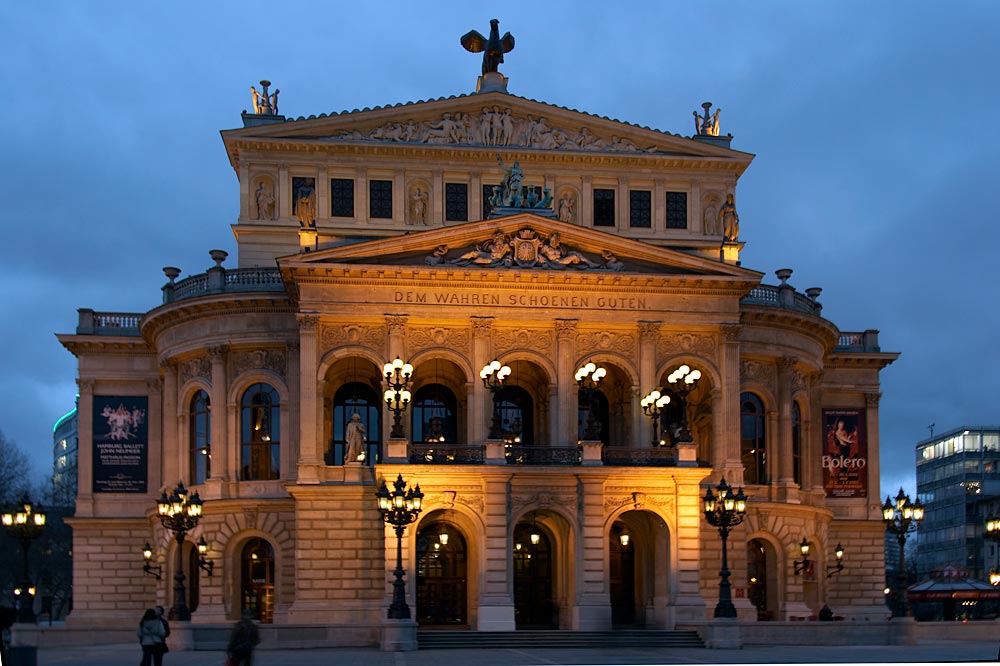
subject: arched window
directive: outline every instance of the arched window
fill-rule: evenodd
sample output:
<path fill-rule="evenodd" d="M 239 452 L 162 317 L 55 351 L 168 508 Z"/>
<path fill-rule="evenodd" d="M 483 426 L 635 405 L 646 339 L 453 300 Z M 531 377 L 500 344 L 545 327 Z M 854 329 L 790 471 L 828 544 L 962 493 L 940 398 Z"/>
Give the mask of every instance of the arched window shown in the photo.
<path fill-rule="evenodd" d="M 251 386 L 244 394 L 241 403 L 242 415 L 241 480 L 267 480 L 278 479 L 280 474 L 280 399 L 275 389 L 267 384 L 259 383 Z"/>
<path fill-rule="evenodd" d="M 744 483 L 760 485 L 768 483 L 766 470 L 765 429 L 765 414 L 763 404 L 758 396 L 752 393 L 746 392 L 741 394 L 741 457 L 744 473 Z"/>
<path fill-rule="evenodd" d="M 467 547 L 463 535 L 454 527 L 445 523 L 435 523 L 420 530 L 416 542 L 416 619 L 420 625 L 457 626 L 467 625 Z"/>
<path fill-rule="evenodd" d="M 413 401 L 411 430 L 413 441 L 417 443 L 440 442 L 454 445 L 457 441 L 457 401 L 453 392 L 448 388 L 440 384 L 429 384 L 417 390 Z"/>
<path fill-rule="evenodd" d="M 191 484 L 202 484 L 211 476 L 210 435 L 211 429 L 210 398 L 206 391 L 200 390 L 191 398 L 189 413 L 189 478 Z"/>
<path fill-rule="evenodd" d="M 801 432 L 802 428 L 801 413 L 798 403 L 793 401 L 792 406 L 792 445 L 793 467 L 793 481 L 801 487 L 802 482 L 801 465 L 801 448 L 802 436 Z"/>
<path fill-rule="evenodd" d="M 255 538 L 246 544 L 241 553 L 241 597 L 240 606 L 241 610 L 251 610 L 253 617 L 263 624 L 273 622 L 275 560 L 273 547 L 265 539 Z"/>
<path fill-rule="evenodd" d="M 594 418 L 599 422 L 600 428 L 597 439 L 607 445 L 609 441 L 609 404 L 607 398 L 601 389 L 590 392 L 579 389 L 578 394 L 578 440 L 587 439 L 588 421 L 591 408 L 594 412 Z"/>
<path fill-rule="evenodd" d="M 524 445 L 534 444 L 533 429 L 533 401 L 529 393 L 524 389 L 518 386 L 508 385 L 500 388 L 495 395 L 496 407 L 499 415 L 502 437 L 509 442 Z"/>
<path fill-rule="evenodd" d="M 380 458 L 382 404 L 380 396 L 374 387 L 364 382 L 351 382 L 339 387 L 334 396 L 332 444 L 326 456 L 326 464 L 331 465 L 343 465 L 346 449 L 345 437 L 347 425 L 354 413 L 358 413 L 365 428 L 365 464 L 373 464 L 379 462 Z"/>

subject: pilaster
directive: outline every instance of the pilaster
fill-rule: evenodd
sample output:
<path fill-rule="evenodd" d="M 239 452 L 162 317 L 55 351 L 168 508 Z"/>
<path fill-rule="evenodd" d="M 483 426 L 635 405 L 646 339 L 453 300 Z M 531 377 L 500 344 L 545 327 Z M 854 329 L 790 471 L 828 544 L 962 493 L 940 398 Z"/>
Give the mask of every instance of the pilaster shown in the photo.
<path fill-rule="evenodd" d="M 298 386 L 299 394 L 300 449 L 298 458 L 299 476 L 300 483 L 315 483 L 319 481 L 317 468 L 322 465 L 322 452 L 320 444 L 320 407 L 321 402 L 316 375 L 318 365 L 317 344 L 319 317 L 314 314 L 298 314 L 299 333 Z"/>
<path fill-rule="evenodd" d="M 230 462 L 230 449 L 235 449 L 237 445 L 228 446 L 228 435 L 226 407 L 227 403 L 226 346 L 219 345 L 208 348 L 211 366 L 211 387 L 210 404 L 213 409 L 211 423 L 210 453 L 212 462 L 210 479 L 221 481 L 233 481 L 233 468 Z"/>
<path fill-rule="evenodd" d="M 639 386 L 632 393 L 632 409 L 633 421 L 632 432 L 639 434 L 638 441 L 631 442 L 631 448 L 642 448 L 649 442 L 653 442 L 653 426 L 651 418 L 646 418 L 639 403 L 646 394 L 659 386 L 659 379 L 656 375 L 656 346 L 661 326 L 661 321 L 640 321 L 638 325 L 639 339 Z"/>
<path fill-rule="evenodd" d="M 491 414 L 492 405 L 487 404 L 488 399 L 487 390 L 481 381 L 474 381 L 470 399 L 470 414 L 468 426 L 471 443 L 478 444 L 485 441 L 488 433 L 488 420 Z M 473 330 L 472 343 L 472 370 L 477 373 L 487 363 L 492 360 L 492 337 L 493 317 L 471 317 L 471 322 Z"/>
<path fill-rule="evenodd" d="M 721 326 L 722 334 L 721 366 L 722 382 L 722 412 L 723 416 L 721 449 L 723 454 L 722 458 L 716 460 L 714 466 L 722 472 L 731 485 L 743 485 L 743 471 L 740 453 L 740 393 L 741 389 L 740 370 L 740 345 L 739 338 L 741 327 L 735 324 L 725 324 Z"/>
<path fill-rule="evenodd" d="M 557 360 L 556 397 L 557 425 L 556 431 L 558 439 L 553 437 L 552 446 L 574 445 L 578 439 L 577 427 L 578 395 L 573 378 L 575 372 L 574 363 L 579 354 L 576 343 L 578 319 L 555 319 L 556 333 Z"/>
<path fill-rule="evenodd" d="M 184 465 L 187 457 L 186 447 L 182 446 L 179 439 L 178 424 L 178 375 L 176 362 L 172 359 L 164 358 L 159 362 L 163 375 L 162 412 L 162 445 L 163 449 L 162 464 L 162 474 L 165 479 L 179 479 L 187 477 L 187 470 Z M 193 484 L 195 479 L 187 478 L 188 482 Z"/>
<path fill-rule="evenodd" d="M 78 414 L 78 459 L 77 463 L 78 483 L 78 491 L 76 507 L 76 516 L 85 517 L 93 515 L 93 401 L 95 380 L 90 378 L 78 378 L 77 383 L 79 391 Z"/>

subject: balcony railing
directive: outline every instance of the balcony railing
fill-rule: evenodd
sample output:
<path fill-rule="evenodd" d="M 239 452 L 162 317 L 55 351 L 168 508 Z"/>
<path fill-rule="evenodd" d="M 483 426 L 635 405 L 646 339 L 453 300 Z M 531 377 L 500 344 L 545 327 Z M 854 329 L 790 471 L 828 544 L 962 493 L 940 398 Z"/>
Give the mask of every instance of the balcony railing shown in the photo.
<path fill-rule="evenodd" d="M 176 282 L 171 281 L 163 287 L 163 302 L 168 303 L 200 296 L 223 293 L 256 292 L 283 292 L 285 288 L 278 268 L 247 268 L 228 270 L 220 266 L 209 269 L 206 273 L 188 277 Z"/>
<path fill-rule="evenodd" d="M 814 299 L 797 292 L 789 285 L 782 287 L 761 284 L 756 287 L 746 296 L 741 299 L 741 304 L 754 305 L 759 305 L 784 308 L 819 316 L 823 306 Z"/>
<path fill-rule="evenodd" d="M 835 350 L 842 352 L 880 352 L 877 330 L 869 330 L 862 332 L 840 332 L 837 343 Z"/>
<path fill-rule="evenodd" d="M 129 336 L 136 337 L 140 336 L 139 325 L 143 313 L 97 312 L 90 309 L 78 309 L 79 319 L 76 334 L 82 335 Z"/>
<path fill-rule="evenodd" d="M 582 446 L 568 447 L 505 446 L 505 455 L 507 464 L 520 465 L 579 465 L 582 461 Z"/>
<path fill-rule="evenodd" d="M 408 447 L 409 451 L 408 459 L 411 464 L 485 464 L 485 446 L 434 445 L 412 444 Z"/>

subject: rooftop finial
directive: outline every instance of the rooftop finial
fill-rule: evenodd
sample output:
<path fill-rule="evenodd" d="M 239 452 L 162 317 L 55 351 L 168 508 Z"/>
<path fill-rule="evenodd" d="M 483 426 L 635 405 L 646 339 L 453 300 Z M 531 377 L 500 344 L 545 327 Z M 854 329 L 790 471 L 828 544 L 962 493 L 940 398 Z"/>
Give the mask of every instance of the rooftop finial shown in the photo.
<path fill-rule="evenodd" d="M 261 115 L 278 115 L 278 96 L 281 90 L 275 89 L 274 94 L 270 94 L 268 89 L 271 84 L 269 80 L 264 79 L 260 81 L 262 92 L 258 92 L 254 86 L 250 87 L 252 99 L 254 114 Z"/>
<path fill-rule="evenodd" d="M 472 30 L 461 37 L 460 42 L 467 51 L 474 53 L 483 52 L 482 73 L 477 85 L 477 92 L 489 92 L 493 91 L 506 92 L 506 84 L 507 80 L 498 70 L 499 64 L 504 62 L 503 54 L 513 50 L 515 41 L 512 35 L 508 31 L 500 38 L 499 31 L 499 19 L 492 19 L 489 38 L 484 38 L 477 30 Z"/>
<path fill-rule="evenodd" d="M 710 115 L 709 112 L 712 106 L 712 102 L 705 102 L 701 105 L 704 110 L 704 117 L 700 117 L 697 111 L 692 112 L 695 119 L 696 135 L 711 136 L 719 136 L 719 115 L 722 109 L 716 109 L 715 113 Z"/>

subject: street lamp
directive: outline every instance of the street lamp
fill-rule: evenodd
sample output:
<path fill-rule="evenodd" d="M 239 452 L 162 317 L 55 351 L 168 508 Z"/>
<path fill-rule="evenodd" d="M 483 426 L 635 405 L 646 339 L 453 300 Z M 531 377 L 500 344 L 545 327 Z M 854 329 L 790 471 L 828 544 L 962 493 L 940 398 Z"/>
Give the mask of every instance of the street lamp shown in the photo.
<path fill-rule="evenodd" d="M 186 533 L 196 527 L 202 515 L 202 501 L 197 492 L 190 494 L 181 481 L 168 495 L 165 489 L 157 502 L 157 510 L 161 523 L 166 530 L 173 533 L 177 542 L 177 550 L 174 580 L 174 603 L 169 612 L 169 619 L 187 621 L 192 618 L 186 602 L 183 567 L 183 546 Z"/>
<path fill-rule="evenodd" d="M 675 442 L 693 442 L 688 426 L 686 400 L 688 394 L 693 391 L 701 377 L 700 370 L 692 369 L 686 364 L 677 368 L 667 379 L 670 389 L 678 395 L 680 400 L 680 423 L 675 435 Z"/>
<path fill-rule="evenodd" d="M 601 435 L 601 424 L 597 417 L 597 411 L 596 394 L 601 383 L 607 372 L 604 367 L 600 367 L 591 361 L 587 363 L 576 371 L 574 378 L 587 399 L 588 411 L 584 427 L 583 439 L 591 441 L 599 440 Z"/>
<path fill-rule="evenodd" d="M 827 566 L 827 578 L 831 577 L 841 572 L 844 568 L 843 560 L 844 554 L 844 550 L 840 543 L 838 543 L 835 549 L 835 564 Z"/>
<path fill-rule="evenodd" d="M 198 563 L 199 568 L 206 572 L 209 577 L 213 576 L 214 566 L 214 562 L 207 559 L 208 545 L 203 535 L 202 535 L 197 543 L 197 548 L 199 556 Z"/>
<path fill-rule="evenodd" d="M 401 438 L 405 436 L 402 423 L 401 415 L 405 410 L 411 399 L 411 394 L 408 388 L 413 371 L 413 366 L 403 362 L 398 356 L 390 363 L 386 363 L 383 367 L 383 374 L 388 388 L 384 394 L 384 400 L 388 408 L 393 414 L 394 418 L 390 438 Z"/>
<path fill-rule="evenodd" d="M 153 548 L 148 541 L 144 544 L 142 552 L 144 561 L 143 570 L 144 574 L 150 576 L 154 577 L 159 581 L 162 577 L 162 565 L 153 565 L 152 561 L 154 554 Z"/>
<path fill-rule="evenodd" d="M 810 545 L 806 538 L 803 537 L 799 546 L 799 549 L 802 556 L 802 561 L 793 561 L 794 567 L 794 574 L 797 575 L 808 569 L 811 562 L 808 558 L 810 549 Z"/>
<path fill-rule="evenodd" d="M 652 445 L 654 448 L 658 446 L 666 446 L 667 442 L 665 437 L 660 436 L 662 421 L 662 416 L 665 412 L 666 405 L 670 403 L 670 396 L 662 393 L 657 389 L 654 389 L 641 400 L 640 404 L 644 413 L 650 417 L 652 422 L 653 433 Z"/>
<path fill-rule="evenodd" d="M 406 525 L 414 522 L 422 509 L 423 494 L 417 484 L 414 488 L 406 489 L 406 484 L 400 474 L 394 484 L 394 490 L 390 493 L 383 478 L 376 495 L 378 507 L 385 523 L 393 526 L 397 539 L 396 567 L 394 572 L 393 593 L 392 601 L 388 611 L 388 619 L 409 619 L 411 615 L 405 596 L 404 570 L 402 564 L 402 539 Z"/>
<path fill-rule="evenodd" d="M 18 608 L 17 621 L 23 623 L 34 623 L 36 619 L 33 610 L 34 595 L 36 590 L 32 583 L 29 575 L 28 558 L 31 542 L 39 536 L 44 529 L 46 521 L 46 514 L 38 507 L 33 506 L 26 493 L 17 507 L 11 511 L 3 513 L 0 520 L 9 534 L 20 541 L 22 556 L 22 582 L 14 592 L 18 598 Z"/>
<path fill-rule="evenodd" d="M 489 435 L 489 439 L 494 440 L 502 438 L 499 408 L 496 397 L 496 393 L 500 390 L 506 378 L 511 372 L 511 368 L 503 364 L 497 360 L 493 360 L 492 362 L 488 363 L 481 369 L 480 376 L 486 388 L 490 390 L 493 404 L 493 411 Z"/>
<path fill-rule="evenodd" d="M 882 508 L 883 519 L 887 532 L 895 534 L 899 545 L 899 569 L 897 573 L 897 581 L 898 595 L 896 607 L 893 611 L 894 616 L 905 617 L 907 613 L 907 607 L 905 595 L 906 572 L 905 565 L 905 546 L 908 533 L 916 529 L 918 523 L 924 518 L 924 509 L 919 498 L 913 503 L 901 487 L 894 501 L 887 496 L 886 501 Z"/>
<path fill-rule="evenodd" d="M 732 603 L 727 555 L 727 538 L 732 528 L 742 523 L 745 517 L 747 499 L 741 487 L 735 494 L 723 477 L 716 488 L 718 495 L 713 494 L 712 487 L 707 488 L 704 498 L 704 515 L 709 524 L 718 528 L 722 543 L 722 563 L 720 572 L 719 599 L 714 612 L 714 618 L 737 618 L 736 608 Z"/>

